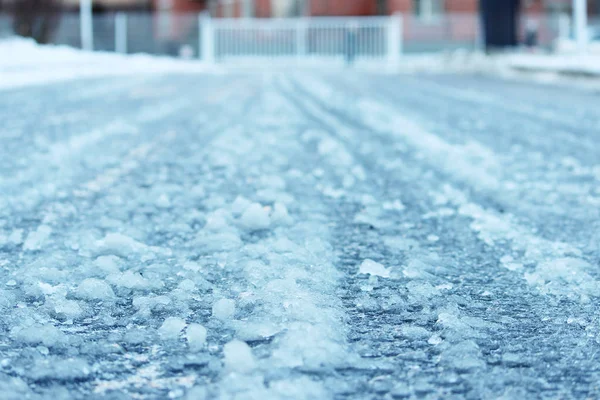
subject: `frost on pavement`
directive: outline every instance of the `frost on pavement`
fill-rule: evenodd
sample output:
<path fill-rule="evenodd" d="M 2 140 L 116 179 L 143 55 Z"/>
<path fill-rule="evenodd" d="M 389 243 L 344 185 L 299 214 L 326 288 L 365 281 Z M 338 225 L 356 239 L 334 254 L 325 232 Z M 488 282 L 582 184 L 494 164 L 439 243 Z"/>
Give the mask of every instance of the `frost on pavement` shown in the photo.
<path fill-rule="evenodd" d="M 600 340 L 598 250 L 599 151 L 595 146 L 597 119 L 593 102 L 581 102 L 586 119 L 561 110 L 543 118 L 493 95 L 474 94 L 453 81 L 476 87 L 497 84 L 484 78 L 400 77 L 371 76 L 368 82 L 341 74 L 316 73 L 243 75 L 232 72 L 225 76 L 172 76 L 126 80 L 108 79 L 18 90 L 0 99 L 5 126 L 0 128 L 7 145 L 0 148 L 0 391 L 8 398 L 326 399 L 331 398 L 598 398 Z M 25 118 L 12 116 L 8 109 L 40 115 L 34 130 Z M 582 127 L 577 138 L 554 128 L 558 118 L 565 127 Z M 541 101 L 531 93 L 551 89 L 528 88 L 521 93 L 532 102 Z M 98 110 L 94 113 L 81 112 L 80 105 Z"/>

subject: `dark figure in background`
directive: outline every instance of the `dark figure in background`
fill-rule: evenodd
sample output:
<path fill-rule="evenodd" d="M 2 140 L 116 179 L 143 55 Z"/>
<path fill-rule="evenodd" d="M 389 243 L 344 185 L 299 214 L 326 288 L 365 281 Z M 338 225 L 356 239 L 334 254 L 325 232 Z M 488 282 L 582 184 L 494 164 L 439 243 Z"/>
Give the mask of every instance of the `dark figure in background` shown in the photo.
<path fill-rule="evenodd" d="M 93 2 L 92 11 L 94 18 L 94 23 L 93 27 L 94 33 L 94 49 L 104 51 L 114 51 L 114 28 L 113 21 L 108 14 L 108 10 L 104 5 Z"/>
<path fill-rule="evenodd" d="M 520 6 L 520 0 L 480 0 L 480 7 L 485 43 L 485 48 L 487 53 L 508 49 L 517 46 L 518 42 L 517 35 L 518 18 Z"/>
<path fill-rule="evenodd" d="M 352 65 L 354 62 L 356 56 L 358 36 L 358 32 L 359 28 L 357 23 L 352 22 L 347 29 L 344 40 L 344 50 L 346 62 L 347 65 Z"/>
<path fill-rule="evenodd" d="M 19 0 L 14 3 L 14 9 L 13 29 L 16 35 L 27 37 L 31 37 L 39 43 L 45 44 L 50 42 L 58 26 L 60 17 L 60 6 L 58 0 Z"/>
<path fill-rule="evenodd" d="M 534 49 L 538 44 L 538 26 L 536 22 L 531 20 L 529 21 L 528 21 L 526 25 L 525 36 L 525 46 L 529 48 L 530 49 Z"/>

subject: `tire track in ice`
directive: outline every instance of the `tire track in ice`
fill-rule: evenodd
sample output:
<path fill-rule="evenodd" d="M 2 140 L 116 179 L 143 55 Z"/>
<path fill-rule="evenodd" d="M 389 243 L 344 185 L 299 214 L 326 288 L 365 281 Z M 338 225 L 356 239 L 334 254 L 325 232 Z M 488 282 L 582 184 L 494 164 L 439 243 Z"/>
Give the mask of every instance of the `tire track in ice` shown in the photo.
<path fill-rule="evenodd" d="M 194 103 L 191 99 L 185 97 L 176 101 L 162 101 L 142 108 L 130 118 L 110 122 L 104 126 L 79 135 L 75 135 L 62 142 L 53 144 L 46 154 L 39 155 L 30 161 L 31 167 L 15 177 L 6 177 L 0 185 L 5 194 L 16 194 L 3 197 L 4 211 L 10 215 L 27 213 L 33 208 L 43 207 L 44 203 L 70 192 L 69 186 L 78 185 L 81 180 L 106 168 L 110 168 L 121 159 L 124 153 L 128 151 L 132 141 L 145 140 L 168 129 L 168 119 L 182 110 L 192 107 Z M 232 83 L 208 98 L 209 103 L 228 93 L 232 93 L 239 87 L 238 83 Z M 91 153 L 87 150 L 93 146 L 102 150 Z M 82 163 L 85 168 L 78 168 Z"/>
<path fill-rule="evenodd" d="M 545 114 L 552 113 L 560 115 L 579 127 L 592 127 L 600 121 L 594 107 L 594 103 L 597 98 L 597 93 L 591 93 L 576 87 L 565 85 L 546 85 L 524 81 L 514 81 L 491 77 L 457 76 L 441 75 L 443 76 L 428 76 L 428 81 L 438 85 L 442 85 L 448 90 L 459 90 L 464 92 L 466 88 L 479 94 L 485 94 L 500 102 L 506 99 L 518 99 L 519 103 L 525 102 L 530 109 L 540 110 Z M 560 97 L 560 102 L 555 101 Z"/>
<path fill-rule="evenodd" d="M 580 243 L 570 244 L 543 238 L 531 233 L 531 229 L 518 224 L 512 215 L 488 210 L 480 205 L 472 202 L 466 194 L 449 184 L 446 185 L 461 213 L 475 220 L 472 228 L 479 232 L 481 239 L 489 245 L 496 241 L 508 241 L 514 244 L 514 252 L 524 252 L 523 264 L 544 264 L 552 258 L 563 258 L 572 256 L 584 258 L 580 261 L 573 261 L 578 267 L 564 267 L 566 275 L 579 272 L 580 276 L 571 282 L 570 289 L 575 289 L 593 277 L 584 271 L 592 272 L 591 260 L 585 258 L 583 251 L 586 245 Z M 461 178 L 473 185 L 488 187 L 493 191 L 500 185 L 492 174 L 488 174 L 486 166 L 470 160 L 463 150 L 447 143 L 436 135 L 400 115 L 389 107 L 381 106 L 375 102 L 369 102 L 370 117 L 359 127 L 368 128 L 372 132 L 384 136 L 386 131 L 405 140 L 413 147 L 424 153 L 427 157 L 424 161 L 439 169 L 442 173 Z M 574 290 L 577 295 L 583 294 L 590 295 L 595 293 L 595 287 L 592 283 L 590 287 L 581 286 L 584 293 Z M 391 121 L 382 123 L 378 117 L 383 118 L 386 114 Z M 329 111 L 333 116 L 328 118 L 335 123 L 336 111 Z M 314 96 L 315 104 L 325 107 L 322 103 L 320 105 Z M 493 153 L 487 156 L 493 159 Z M 304 88 L 311 88 L 308 84 Z"/>
<path fill-rule="evenodd" d="M 526 118 L 513 114 L 504 115 L 491 106 L 481 106 L 465 100 L 451 101 L 421 90 L 407 78 L 403 83 L 401 92 L 388 85 L 377 83 L 364 87 L 364 91 L 381 93 L 377 97 L 380 101 L 392 104 L 395 109 L 411 110 L 411 118 L 427 129 L 443 136 L 454 143 L 468 142 L 472 137 L 495 150 L 498 164 L 502 166 L 496 170 L 503 182 L 501 190 L 493 196 L 512 208 L 518 207 L 522 218 L 531 216 L 546 225 L 545 230 L 561 230 L 560 226 L 551 223 L 559 218 L 546 218 L 545 215 L 560 216 L 563 225 L 568 220 L 570 235 L 580 234 L 578 228 L 585 221 L 598 219 L 597 205 L 600 201 L 598 186 L 600 175 L 600 166 L 597 162 L 598 148 L 585 135 L 594 131 L 594 125 L 580 124 L 578 130 L 566 130 L 560 138 L 554 137 L 556 132 L 565 130 L 540 118 Z M 564 110 L 559 114 L 564 115 Z"/>
<path fill-rule="evenodd" d="M 95 145 L 101 149 L 92 156 L 108 155 L 112 158 L 117 157 L 120 161 L 116 167 L 113 162 L 100 163 L 100 168 L 73 172 L 73 178 L 70 174 L 61 186 L 56 183 L 48 195 L 43 194 L 42 198 L 30 203 L 25 202 L 26 208 L 22 207 L 25 199 L 31 199 L 38 195 L 40 189 L 36 187 L 26 190 L 15 198 L 4 199 L 8 206 L 6 212 L 11 215 L 13 234 L 27 228 L 31 219 L 41 224 L 37 227 L 31 227 L 30 233 L 34 235 L 39 229 L 47 226 L 49 222 L 56 219 L 56 213 L 68 215 L 78 202 L 71 200 L 69 207 L 64 207 L 65 200 L 73 196 L 80 198 L 106 189 L 126 173 L 139 166 L 139 160 L 160 144 L 165 139 L 169 140 L 171 133 L 172 119 L 184 110 L 189 109 L 192 103 L 185 98 L 166 106 L 161 105 L 158 109 L 151 107 L 142 109 L 134 118 L 129 135 L 123 143 L 127 146 L 115 153 L 112 146 L 112 135 L 120 135 L 126 132 L 119 124 L 111 125 L 109 130 L 103 128 L 78 136 L 70 138 L 68 142 L 54 146 L 52 156 L 60 170 L 72 170 L 77 162 L 77 157 L 73 160 L 66 157 L 73 152 L 81 152 L 84 148 Z M 240 91 L 239 82 L 216 92 L 206 100 L 208 104 Z M 112 147 L 108 147 L 110 154 L 102 154 L 107 150 L 105 146 L 98 146 L 98 143 L 109 141 Z M 205 121 L 209 114 L 194 115 L 194 120 Z M 142 143 L 131 149 L 132 140 L 142 139 Z M 14 224 L 17 216 L 21 217 L 26 226 Z M 65 159 L 75 164 L 64 163 Z"/>
<path fill-rule="evenodd" d="M 439 256 L 427 250 L 427 239 L 422 238 L 422 248 L 411 236 L 415 235 L 411 221 L 420 217 L 419 205 L 411 203 L 423 195 L 386 188 L 380 177 L 387 171 L 373 171 L 373 154 L 366 155 L 348 149 L 360 149 L 360 137 L 365 135 L 364 128 L 350 125 L 320 111 L 318 106 L 296 97 L 291 87 L 287 94 L 307 116 L 330 134 L 340 147 L 330 155 L 339 160 L 360 160 L 363 181 L 351 187 L 351 193 L 325 191 L 336 200 L 342 221 L 353 221 L 354 233 L 345 223 L 338 227 L 339 247 L 344 249 L 342 268 L 346 269 L 346 303 L 353 322 L 351 337 L 363 358 L 373 360 L 370 368 L 356 367 L 347 371 L 347 378 L 361 383 L 349 397 L 363 398 L 360 386 L 377 396 L 392 392 L 394 396 L 408 396 L 412 393 L 439 395 L 432 393 L 434 385 L 439 385 L 432 376 L 445 380 L 448 374 L 442 372 L 445 367 L 461 369 L 465 372 L 477 372 L 485 364 L 478 346 L 471 339 L 488 337 L 485 332 L 493 325 L 473 315 L 471 310 L 460 311 L 455 302 L 445 303 L 439 296 L 453 288 L 451 274 L 443 270 L 434 275 L 432 263 L 439 262 Z M 359 263 L 366 258 L 372 258 L 389 266 L 388 270 L 393 276 L 393 281 L 372 276 L 366 281 L 365 275 L 355 275 Z M 441 385 L 462 392 L 465 382 L 455 378 L 453 383 Z M 402 250 L 399 255 L 391 252 L 383 245 L 381 235 L 390 235 L 384 243 Z M 401 197 L 409 203 L 411 216 L 408 220 L 395 213 L 406 214 Z M 432 310 L 423 313 L 422 304 L 428 303 Z M 417 377 L 410 373 L 415 367 L 422 371 Z M 463 359 L 452 355 L 464 349 Z M 410 344 L 420 350 L 402 348 Z M 382 203 L 384 211 L 385 217 L 378 211 Z M 461 333 L 459 326 L 472 331 Z M 421 236 L 433 236 L 433 231 L 429 234 L 421 232 Z M 318 148 L 325 150 L 322 141 Z M 423 344 L 427 349 L 427 353 L 422 352 Z M 404 273 L 400 266 L 405 262 Z M 413 388 L 409 382 L 417 383 Z"/>
<path fill-rule="evenodd" d="M 338 274 L 334 266 L 335 257 L 330 246 L 326 211 L 320 202 L 315 201 L 312 186 L 298 169 L 288 169 L 294 166 L 303 167 L 295 158 L 301 158 L 294 118 L 282 104 L 282 98 L 272 91 L 270 77 L 265 76 L 261 96 L 255 99 L 257 107 L 248 121 L 223 135 L 210 152 L 207 164 L 227 160 L 225 180 L 217 185 L 231 188 L 230 201 L 239 196 L 231 206 L 211 209 L 204 230 L 212 230 L 214 235 L 240 235 L 241 243 L 233 246 L 217 258 L 233 273 L 221 289 L 222 293 L 237 294 L 234 299 L 241 310 L 235 312 L 242 317 L 225 323 L 235 331 L 230 337 L 250 343 L 255 360 L 249 368 L 236 364 L 242 355 L 228 354 L 227 349 L 234 342 L 225 343 L 225 364 L 215 383 L 207 389 L 211 396 L 222 398 L 332 398 L 337 382 L 335 368 L 348 362 L 345 346 L 342 306 L 336 295 Z M 268 227 L 255 225 L 250 218 L 253 213 L 266 217 L 269 212 L 254 208 L 258 203 L 270 210 L 270 220 L 265 220 Z M 206 231 L 197 236 L 201 243 L 211 243 Z M 223 193 L 223 189 L 212 189 L 217 193 Z M 227 224 L 216 223 L 223 218 Z M 232 289 L 231 281 L 237 282 Z"/>
<path fill-rule="evenodd" d="M 597 178 L 595 170 L 583 167 L 573 160 L 559 167 L 565 171 L 557 174 L 545 174 L 542 181 L 529 181 L 520 182 L 512 177 L 503 175 L 512 168 L 512 160 L 507 160 L 490 149 L 470 141 L 465 145 L 454 145 L 425 129 L 420 125 L 398 113 L 392 105 L 368 98 L 350 104 L 346 102 L 343 92 L 337 91 L 319 82 L 313 86 L 320 96 L 328 98 L 329 108 L 339 113 L 347 109 L 355 110 L 354 114 L 361 124 L 366 125 L 383 135 L 389 134 L 393 137 L 398 137 L 417 150 L 428 163 L 444 174 L 460 188 L 470 192 L 481 203 L 493 207 L 501 213 L 509 212 L 515 214 L 522 220 L 540 230 L 539 235 L 551 240 L 558 235 L 560 241 L 585 242 L 591 235 L 590 249 L 597 248 L 597 237 L 594 233 L 594 225 L 581 231 L 581 224 L 585 221 L 597 219 L 598 214 L 596 205 L 600 200 L 593 192 Z M 565 178 L 564 173 L 578 180 L 583 179 L 592 180 L 582 187 L 567 182 L 561 183 Z M 574 203 L 579 206 L 574 208 Z"/>
<path fill-rule="evenodd" d="M 50 108 L 46 107 L 34 113 L 40 113 L 39 118 L 48 118 L 48 123 L 40 123 L 30 116 L 22 116 L 16 120 L 32 125 L 21 136 L 18 141 L 19 151 L 26 151 L 27 155 L 19 157 L 19 152 L 7 155 L 7 161 L 14 160 L 18 162 L 13 169 L 20 170 L 25 166 L 34 163 L 36 157 L 48 162 L 52 161 L 52 154 L 59 156 L 57 162 L 61 162 L 65 152 L 80 151 L 87 142 L 92 144 L 98 141 L 102 130 L 107 130 L 110 134 L 114 127 L 120 124 L 134 124 L 138 121 L 151 120 L 161 116 L 154 114 L 169 113 L 170 109 L 179 107 L 186 102 L 180 99 L 165 101 L 164 96 L 173 95 L 173 85 L 163 83 L 159 85 L 151 85 L 151 82 L 146 82 L 146 87 L 139 86 L 136 90 L 125 93 L 115 93 L 115 97 L 109 97 L 99 104 L 96 99 L 86 102 L 71 103 L 62 99 Z M 79 134 L 82 130 L 82 126 L 86 127 L 90 134 L 85 133 Z M 136 112 L 129 115 L 122 114 L 130 109 Z M 36 96 L 44 98 L 47 104 L 46 94 Z M 3 132 L 8 131 L 12 128 L 4 127 Z M 57 113 L 61 117 L 56 119 Z M 9 109 L 14 111 L 14 106 Z M 29 139 L 34 143 L 28 143 Z M 7 120 L 12 121 L 9 116 Z"/>
<path fill-rule="evenodd" d="M 82 126 L 95 127 L 106 123 L 107 119 L 113 119 L 125 109 L 137 109 L 140 105 L 141 96 L 134 96 L 132 90 L 119 90 L 123 85 L 115 85 L 108 82 L 101 88 L 91 86 L 97 92 L 100 88 L 102 93 L 97 93 L 101 98 L 94 96 L 77 97 L 81 90 L 85 95 L 88 84 L 82 84 L 58 85 L 49 89 L 37 88 L 31 91 L 25 90 L 9 94 L 4 110 L 4 124 L 1 134 L 6 139 L 0 153 L 3 157 L 0 166 L 7 170 L 17 170 L 28 164 L 32 156 L 45 152 L 48 147 L 64 138 L 77 132 Z M 126 81 L 125 89 L 130 89 L 136 85 L 150 85 L 151 83 L 134 79 Z M 25 98 L 23 104 L 13 101 L 13 97 L 21 95 Z M 51 103 L 48 99 L 61 99 Z"/>
<path fill-rule="evenodd" d="M 554 318 L 561 323 L 567 325 L 571 324 L 571 321 L 585 321 L 588 330 L 593 327 L 595 323 L 595 319 L 589 320 L 590 312 L 590 308 L 585 306 L 571 305 L 564 307 L 557 307 L 555 302 L 550 301 L 552 312 L 556 312 L 558 315 L 545 317 L 541 321 L 536 319 L 531 320 L 532 315 L 530 310 L 546 310 L 542 313 L 548 315 L 547 307 L 549 300 L 537 296 L 516 279 L 517 275 L 500 271 L 495 267 L 497 273 L 505 282 L 506 287 L 510 287 L 519 288 L 509 298 L 502 292 L 498 293 L 496 287 L 490 291 L 480 290 L 478 296 L 471 292 L 463 300 L 455 295 L 450 297 L 456 302 L 454 306 L 458 305 L 458 308 L 453 308 L 451 302 L 445 311 L 438 313 L 436 325 L 443 328 L 441 336 L 450 343 L 455 342 L 452 346 L 445 348 L 439 355 L 442 361 L 441 365 L 445 365 L 456 368 L 461 374 L 468 370 L 474 370 L 474 376 L 470 381 L 481 379 L 488 386 L 493 385 L 496 380 L 510 376 L 510 369 L 522 363 L 522 367 L 528 368 L 528 373 L 535 376 L 534 369 L 536 368 L 535 364 L 531 362 L 532 355 L 539 351 L 544 352 L 544 348 L 547 344 L 540 345 L 540 338 L 536 336 L 542 331 L 548 330 L 547 320 L 548 321 Z M 434 258 L 428 260 L 426 256 L 424 259 L 411 261 L 407 259 L 408 265 L 404 270 L 404 275 L 414 277 L 430 276 L 431 272 L 436 270 L 427 264 L 440 262 Z M 329 129 L 333 132 L 341 131 L 348 132 L 348 127 L 319 110 L 322 105 L 316 105 L 315 108 L 310 107 L 309 115 L 315 112 L 319 119 L 325 114 L 324 122 L 329 125 Z M 468 280 L 481 283 L 485 286 L 490 283 L 485 274 L 477 270 L 473 271 L 457 271 L 461 281 Z M 493 298 L 489 298 L 494 295 L 504 297 L 495 301 L 501 303 L 499 315 L 492 317 L 483 313 L 481 307 Z M 506 338 L 509 337 L 513 338 L 514 343 L 502 347 L 500 353 L 494 343 L 485 343 L 487 339 L 480 343 L 484 338 L 492 338 L 493 341 L 501 340 L 502 337 Z M 553 247 L 553 243 L 547 243 L 537 237 L 530 244 L 537 249 L 544 251 L 548 246 Z M 415 338 L 428 332 L 416 329 L 409 329 L 404 333 L 397 337 L 411 337 L 410 335 L 416 335 L 411 338 Z M 465 390 L 464 385 L 469 382 L 469 378 L 465 381 L 454 377 L 451 386 L 455 385 L 464 387 L 455 389 L 459 390 Z M 381 160 L 384 161 L 375 176 L 380 176 L 387 172 L 385 165 L 388 160 Z M 566 361 L 561 367 L 562 369 L 569 368 L 569 357 L 573 357 L 573 355 L 567 355 L 560 361 Z M 392 385 L 385 382 L 389 379 L 383 376 L 381 380 L 382 390 L 387 387 L 388 391 Z M 480 239 L 482 235 L 476 220 L 471 227 L 475 233 L 480 233 Z M 426 382 L 423 382 L 421 390 L 428 392 L 433 389 Z M 560 299 L 567 290 L 561 293 L 545 291 L 547 293 Z M 457 287 L 464 286 L 456 283 L 456 278 L 449 278 L 450 283 L 448 287 L 452 288 L 453 284 Z M 579 287 L 575 282 L 571 282 L 571 290 L 575 289 L 576 298 Z M 438 342 L 442 342 L 433 335 L 429 338 L 432 343 Z M 528 348 L 533 349 L 531 352 L 523 351 L 523 345 L 527 343 Z M 400 249 L 406 245 L 407 241 L 399 240 Z M 461 209 L 463 215 L 474 216 L 474 214 Z M 521 326 L 515 331 L 512 326 L 517 324 L 517 320 Z M 473 262 L 468 258 L 462 262 L 468 265 Z M 418 283 L 413 282 L 412 289 L 420 287 Z M 460 257 L 455 250 L 446 250 Z M 594 285 L 590 285 L 583 290 L 593 289 Z M 498 249 L 505 252 L 504 246 L 500 245 Z M 525 308 L 520 303 L 530 303 Z M 446 287 L 447 283 L 441 283 L 440 287 Z M 492 259 L 498 257 L 494 254 L 490 254 Z M 502 264 L 506 263 L 507 258 L 503 258 Z M 577 269 L 580 265 L 575 261 L 575 266 Z M 431 196 L 426 193 L 419 197 Z M 569 330 L 569 326 L 564 328 L 560 327 L 560 330 L 565 329 Z M 529 324 L 528 330 L 521 332 Z M 484 261 L 483 261 L 493 268 L 486 259 Z M 442 387 L 449 384 L 447 383 L 441 383 Z M 433 286 L 429 285 L 429 290 L 433 290 Z M 360 140 L 355 146 L 360 147 Z M 464 236 L 469 236 L 469 233 L 463 233 Z M 419 356 L 419 361 L 422 362 L 422 356 Z M 519 228 L 512 227 L 511 229 L 517 229 L 517 233 Z M 455 231 L 455 235 L 462 235 Z M 434 235 L 436 241 L 440 239 Z M 425 362 L 425 366 L 432 367 Z M 363 127 L 357 126 L 360 131 Z M 407 182 L 410 186 L 415 184 Z M 501 325 L 494 324 L 499 321 Z M 498 356 L 503 357 L 498 361 Z M 474 245 L 468 244 L 469 248 Z M 303 84 L 307 83 L 303 79 Z M 461 224 L 465 227 L 465 222 Z M 532 279 L 527 279 L 531 283 Z M 467 304 L 472 304 L 468 308 Z M 578 373 L 583 373 L 581 369 Z M 591 349 L 595 348 L 592 344 Z M 457 229 L 456 226 L 451 229 Z M 479 253 L 483 250 L 477 250 Z M 437 185 L 434 183 L 433 188 Z M 377 308 L 376 302 L 374 307 Z M 474 236 L 472 232 L 470 236 Z M 586 359 L 586 364 L 589 365 Z M 380 154 L 378 157 L 382 158 Z M 420 289 L 424 290 L 422 286 Z M 485 367 L 486 362 L 488 366 Z M 497 365 L 501 367 L 494 367 Z"/>
<path fill-rule="evenodd" d="M 201 310 L 183 316 L 187 322 L 203 323 L 209 330 L 208 349 L 212 362 L 204 375 L 190 380 L 200 385 L 203 379 L 210 379 L 203 387 L 213 397 L 224 398 L 246 396 L 261 398 L 330 398 L 331 382 L 327 371 L 345 360 L 343 345 L 345 336 L 338 328 L 342 318 L 335 293 L 337 273 L 331 260 L 333 256 L 326 240 L 328 235 L 326 219 L 319 204 L 302 202 L 307 193 L 298 192 L 299 198 L 292 198 L 284 186 L 298 183 L 296 175 L 285 176 L 286 158 L 290 150 L 297 147 L 295 131 L 286 129 L 287 114 L 281 115 L 280 124 L 273 126 L 273 117 L 279 101 L 270 94 L 252 98 L 253 108 L 246 111 L 243 125 L 230 118 L 228 127 L 221 127 L 210 143 L 203 143 L 200 155 L 189 148 L 190 137 L 179 137 L 145 172 L 154 175 L 165 161 L 187 168 L 191 156 L 196 157 L 196 176 L 205 193 L 213 195 L 202 200 L 205 226 L 196 233 L 196 239 L 170 242 L 178 260 L 163 260 L 170 276 L 183 276 L 197 282 L 207 279 L 213 284 L 213 295 L 206 295 L 217 305 L 224 297 L 235 301 L 235 318 L 215 307 L 212 319 Z M 122 382 L 98 382 L 96 388 L 99 394 L 111 388 L 130 388 L 135 394 L 135 386 L 171 375 L 170 365 L 161 354 L 149 358 L 160 364 L 150 364 Z M 156 229 L 171 228 L 162 224 L 169 220 L 175 225 L 188 218 L 173 197 L 168 219 L 152 226 Z M 231 203 L 240 194 L 269 207 L 272 212 L 249 205 L 240 198 Z M 169 377 L 168 382 L 178 379 L 185 383 L 188 370 Z M 254 220 L 253 213 L 268 220 L 268 228 Z M 254 355 L 246 357 L 248 347 L 234 340 L 242 340 L 251 345 Z M 240 354 L 229 354 L 226 349 L 234 346 Z M 282 204 L 288 204 L 291 211 L 289 215 Z M 218 365 L 224 356 L 224 368 Z"/>

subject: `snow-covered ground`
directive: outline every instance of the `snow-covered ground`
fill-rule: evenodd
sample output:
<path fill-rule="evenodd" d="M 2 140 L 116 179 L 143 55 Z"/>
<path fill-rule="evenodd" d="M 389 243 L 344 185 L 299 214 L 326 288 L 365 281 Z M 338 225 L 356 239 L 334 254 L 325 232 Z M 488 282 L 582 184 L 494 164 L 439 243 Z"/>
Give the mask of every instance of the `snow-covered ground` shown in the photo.
<path fill-rule="evenodd" d="M 565 54 L 522 54 L 507 56 L 505 61 L 506 65 L 510 68 L 526 71 L 552 73 L 573 76 L 586 76 L 596 78 L 600 78 L 600 55 L 594 54 L 581 55 L 574 53 L 569 53 Z"/>
<path fill-rule="evenodd" d="M 3 398 L 333 399 L 420 398 L 595 398 L 600 396 L 600 268 L 600 118 L 594 93 L 467 75 L 392 75 L 353 71 L 185 73 L 164 67 L 160 74 L 82 75 L 46 85 L 35 85 L 38 74 L 14 89 L 5 88 L 0 99 L 0 333 L 0 392 Z M 77 55 L 82 64 L 91 65 L 96 56 Z"/>
<path fill-rule="evenodd" d="M 197 61 L 186 61 L 163 57 L 150 56 L 141 54 L 126 56 L 114 53 L 99 52 L 89 53 L 66 46 L 40 46 L 31 40 L 20 38 L 6 38 L 0 40 L 0 89 L 12 88 L 84 78 L 158 74 L 171 72 L 190 73 L 214 73 L 218 71 Z"/>

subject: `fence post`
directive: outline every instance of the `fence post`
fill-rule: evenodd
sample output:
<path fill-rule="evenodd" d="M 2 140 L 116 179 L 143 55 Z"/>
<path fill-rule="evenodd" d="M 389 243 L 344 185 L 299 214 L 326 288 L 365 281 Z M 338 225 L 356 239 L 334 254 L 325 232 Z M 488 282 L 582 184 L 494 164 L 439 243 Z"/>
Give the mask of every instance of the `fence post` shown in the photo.
<path fill-rule="evenodd" d="M 558 37 L 561 39 L 568 39 L 570 34 L 571 28 L 571 20 L 568 14 L 561 13 L 558 17 Z"/>
<path fill-rule="evenodd" d="M 296 30 L 296 54 L 298 58 L 301 58 L 307 55 L 307 38 L 308 18 L 304 17 L 299 17 L 295 26 Z"/>
<path fill-rule="evenodd" d="M 115 16 L 115 51 L 119 53 L 126 54 L 127 52 L 127 15 L 122 12 L 118 12 Z"/>
<path fill-rule="evenodd" d="M 391 68 L 398 68 L 400 61 L 400 56 L 403 51 L 403 44 L 402 40 L 403 32 L 403 17 L 401 13 L 395 13 L 390 17 L 387 34 L 387 53 L 388 63 Z"/>
<path fill-rule="evenodd" d="M 585 53 L 587 48 L 588 37 L 587 26 L 587 0 L 573 0 L 573 18 L 575 25 L 575 37 L 577 45 L 578 51 L 581 53 Z"/>
<path fill-rule="evenodd" d="M 80 0 L 80 34 L 82 49 L 88 51 L 93 51 L 93 30 L 92 7 L 92 0 Z"/>
<path fill-rule="evenodd" d="M 215 62 L 215 53 L 214 30 L 213 23 L 209 13 L 204 12 L 200 14 L 199 18 L 200 46 L 199 53 L 203 62 L 211 64 Z"/>

